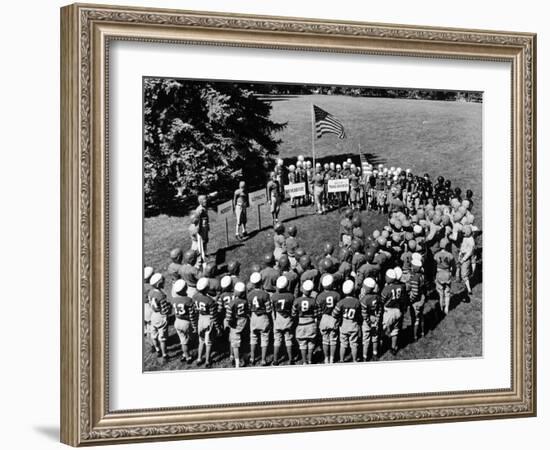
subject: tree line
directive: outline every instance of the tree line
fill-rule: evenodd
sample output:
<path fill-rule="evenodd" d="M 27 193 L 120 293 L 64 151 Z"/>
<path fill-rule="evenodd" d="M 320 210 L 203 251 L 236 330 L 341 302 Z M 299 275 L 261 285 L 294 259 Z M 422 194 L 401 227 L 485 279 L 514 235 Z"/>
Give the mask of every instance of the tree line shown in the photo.
<path fill-rule="evenodd" d="M 234 186 L 238 180 L 245 178 L 251 187 L 264 185 L 268 173 L 274 165 L 280 141 L 276 136 L 287 124 L 271 120 L 271 100 L 278 96 L 307 95 L 315 94 L 481 102 L 483 93 L 478 92 L 313 85 L 273 84 L 245 83 L 156 78 L 145 78 L 143 83 L 144 105 L 144 193 L 145 215 L 152 215 L 161 213 L 182 214 L 194 203 L 198 194 L 220 192 L 227 197 L 227 186 Z"/>

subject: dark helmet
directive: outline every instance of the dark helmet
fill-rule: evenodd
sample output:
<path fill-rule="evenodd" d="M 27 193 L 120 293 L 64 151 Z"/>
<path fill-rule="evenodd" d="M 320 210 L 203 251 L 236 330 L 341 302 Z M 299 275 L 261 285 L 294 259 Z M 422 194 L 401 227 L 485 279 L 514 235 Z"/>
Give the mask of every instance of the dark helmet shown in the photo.
<path fill-rule="evenodd" d="M 304 270 L 309 268 L 311 264 L 311 260 L 309 256 L 308 255 L 304 255 L 300 257 L 299 261 L 300 265 Z"/>
<path fill-rule="evenodd" d="M 445 186 L 446 188 L 450 188 L 451 186 L 451 180 L 446 180 L 445 182 Z"/>
<path fill-rule="evenodd" d="M 342 247 L 339 254 L 340 259 L 342 262 L 347 261 L 349 262 L 349 260 L 351 256 L 351 254 L 348 248 L 344 247 Z"/>
<path fill-rule="evenodd" d="M 437 181 L 439 184 L 443 184 L 445 180 L 444 181 L 444 177 L 440 175 L 440 176 L 437 177 Z"/>
<path fill-rule="evenodd" d="M 272 253 L 267 253 L 269 254 L 265 254 L 263 260 L 264 264 L 268 266 L 272 266 L 274 262 L 274 257 Z"/>
<path fill-rule="evenodd" d="M 281 270 L 288 270 L 290 267 L 290 262 L 288 256 L 284 255 L 283 255 L 279 258 L 278 263 L 278 265 Z"/>
<path fill-rule="evenodd" d="M 176 263 L 181 263 L 183 255 L 183 253 L 181 249 L 179 248 L 173 248 L 175 249 L 171 250 L 170 255 L 171 260 Z"/>
<path fill-rule="evenodd" d="M 361 225 L 361 220 L 360 216 L 356 215 L 352 217 L 352 223 L 353 227 L 360 227 Z"/>
<path fill-rule="evenodd" d="M 344 211 L 344 217 L 351 219 L 353 215 L 353 210 L 350 208 L 346 208 Z"/>
<path fill-rule="evenodd" d="M 205 266 L 203 270 L 203 276 L 209 278 L 211 278 L 215 276 L 216 272 L 216 264 L 213 262 L 208 262 Z"/>
<path fill-rule="evenodd" d="M 374 249 L 370 248 L 369 248 L 366 254 L 366 259 L 369 263 L 373 262 L 375 255 L 376 254 Z"/>
<path fill-rule="evenodd" d="M 454 190 L 455 195 L 458 197 L 460 197 L 462 193 L 461 189 L 458 187 L 457 186 Z"/>
<path fill-rule="evenodd" d="M 362 240 L 364 237 L 364 233 L 362 229 L 360 227 L 353 232 L 354 237 Z"/>
<path fill-rule="evenodd" d="M 290 225 L 288 228 L 288 232 L 289 236 L 295 237 L 297 233 L 297 227 L 294 225 Z"/>
<path fill-rule="evenodd" d="M 285 229 L 284 225 L 281 223 L 276 223 L 275 228 L 274 226 L 274 230 L 277 234 L 281 234 L 284 233 Z"/>
<path fill-rule="evenodd" d="M 228 273 L 232 275 L 238 275 L 240 270 L 240 262 L 235 260 L 228 262 L 227 269 Z"/>
<path fill-rule="evenodd" d="M 260 272 L 261 270 L 261 266 L 257 263 L 253 263 L 250 268 L 252 273 L 256 272 Z"/>
<path fill-rule="evenodd" d="M 334 247 L 332 243 L 328 242 L 327 241 L 324 245 L 324 253 L 327 254 L 331 255 L 333 253 L 334 249 Z"/>
<path fill-rule="evenodd" d="M 185 252 L 184 257 L 185 261 L 189 264 L 194 265 L 197 259 L 197 253 L 193 250 L 189 250 Z"/>
<path fill-rule="evenodd" d="M 425 173 L 424 176 L 424 178 L 429 179 L 430 177 L 431 176 L 427 173 Z"/>
<path fill-rule="evenodd" d="M 362 247 L 362 244 L 360 240 L 358 239 L 353 239 L 351 243 L 351 249 L 354 253 L 356 252 L 360 252 Z"/>
<path fill-rule="evenodd" d="M 333 264 L 331 259 L 329 258 L 325 258 L 321 260 L 320 264 L 320 268 L 324 270 L 326 272 L 330 273 L 333 267 Z"/>
<path fill-rule="evenodd" d="M 473 191 L 470 189 L 469 188 L 466 192 L 466 196 L 469 198 L 472 198 L 473 196 Z"/>
<path fill-rule="evenodd" d="M 302 248 L 297 248 L 295 252 L 295 258 L 299 260 L 302 256 L 306 255 L 306 253 L 304 249 Z"/>

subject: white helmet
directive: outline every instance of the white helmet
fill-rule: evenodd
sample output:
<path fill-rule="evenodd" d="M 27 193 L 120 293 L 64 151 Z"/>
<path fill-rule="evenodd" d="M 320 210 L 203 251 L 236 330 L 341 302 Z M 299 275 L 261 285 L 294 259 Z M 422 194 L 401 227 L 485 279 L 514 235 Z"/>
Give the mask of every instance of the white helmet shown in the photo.
<path fill-rule="evenodd" d="M 313 281 L 311 280 L 306 280 L 302 285 L 302 291 L 305 292 L 310 292 L 313 290 L 314 286 Z"/>
<path fill-rule="evenodd" d="M 376 283 L 374 279 L 369 277 L 364 279 L 363 284 L 366 288 L 374 288 L 376 285 Z"/>
<path fill-rule="evenodd" d="M 258 284 L 261 280 L 261 275 L 259 272 L 255 272 L 251 274 L 250 278 L 250 282 L 253 284 Z"/>
<path fill-rule="evenodd" d="M 239 282 L 236 283 L 234 288 L 235 292 L 240 293 L 246 292 L 245 291 L 246 287 L 244 283 L 239 281 Z"/>
<path fill-rule="evenodd" d="M 394 268 L 395 276 L 396 276 L 396 280 L 400 280 L 403 273 L 401 267 L 398 266 Z"/>
<path fill-rule="evenodd" d="M 276 282 L 276 287 L 279 289 L 283 289 L 287 287 L 288 285 L 288 279 L 284 276 L 279 276 Z"/>
<path fill-rule="evenodd" d="M 304 161 L 304 157 L 303 155 L 299 155 L 297 159 L 302 162 Z"/>
<path fill-rule="evenodd" d="M 327 274 L 322 278 L 321 283 L 324 288 L 328 288 L 331 287 L 334 281 L 333 276 L 329 274 Z"/>
<path fill-rule="evenodd" d="M 388 279 L 395 280 L 396 278 L 396 274 L 394 269 L 388 269 L 386 272 L 386 276 Z"/>
<path fill-rule="evenodd" d="M 354 288 L 354 282 L 351 280 L 346 280 L 343 285 L 342 288 L 343 293 L 347 295 L 351 293 L 353 293 L 352 292 Z"/>
<path fill-rule="evenodd" d="M 179 279 L 175 281 L 172 288 L 172 293 L 175 294 L 179 294 L 183 292 L 183 291 L 186 287 L 186 283 L 183 279 Z"/>
<path fill-rule="evenodd" d="M 209 282 L 208 278 L 203 277 L 199 279 L 196 286 L 197 290 L 201 292 L 205 290 L 208 286 Z"/>
<path fill-rule="evenodd" d="M 152 276 L 154 272 L 154 270 L 152 267 L 148 266 L 144 268 L 144 280 L 149 280 Z"/>
<path fill-rule="evenodd" d="M 227 288 L 231 285 L 232 281 L 231 277 L 227 275 L 221 278 L 220 283 L 222 289 L 226 289 Z"/>
<path fill-rule="evenodd" d="M 163 275 L 159 273 L 156 273 L 152 275 L 150 279 L 150 284 L 155 287 L 162 281 L 164 280 L 164 279 Z"/>

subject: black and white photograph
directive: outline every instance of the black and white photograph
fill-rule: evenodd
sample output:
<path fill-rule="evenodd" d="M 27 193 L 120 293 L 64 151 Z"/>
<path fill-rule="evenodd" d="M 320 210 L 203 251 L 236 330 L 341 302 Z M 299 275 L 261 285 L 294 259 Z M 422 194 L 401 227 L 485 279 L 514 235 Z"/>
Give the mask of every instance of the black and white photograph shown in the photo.
<path fill-rule="evenodd" d="M 483 92 L 413 88 L 270 83 L 247 81 L 164 78 L 143 77 L 143 371 L 159 371 L 334 364 L 370 364 L 395 360 L 416 360 L 482 357 L 483 353 L 482 219 L 482 134 Z"/>

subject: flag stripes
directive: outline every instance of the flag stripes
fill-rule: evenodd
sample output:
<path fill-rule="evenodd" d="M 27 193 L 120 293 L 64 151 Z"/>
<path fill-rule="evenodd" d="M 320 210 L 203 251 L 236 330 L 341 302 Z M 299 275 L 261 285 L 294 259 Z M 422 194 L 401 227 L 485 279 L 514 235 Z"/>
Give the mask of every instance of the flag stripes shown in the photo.
<path fill-rule="evenodd" d="M 344 128 L 342 123 L 336 118 L 334 116 L 315 105 L 313 105 L 315 121 L 316 136 L 319 138 L 324 134 L 336 134 L 341 139 L 346 137 Z"/>

